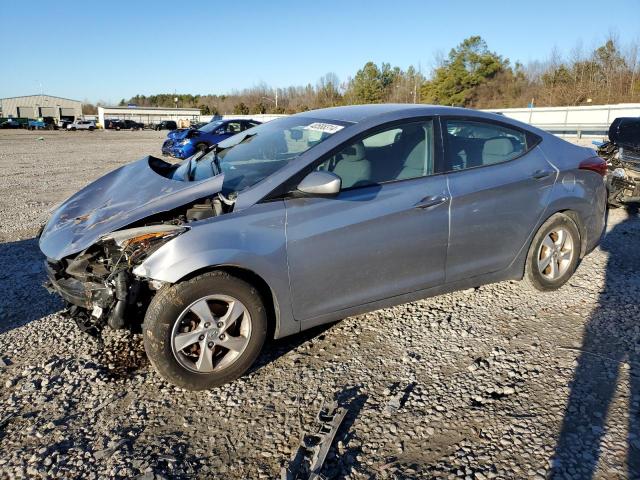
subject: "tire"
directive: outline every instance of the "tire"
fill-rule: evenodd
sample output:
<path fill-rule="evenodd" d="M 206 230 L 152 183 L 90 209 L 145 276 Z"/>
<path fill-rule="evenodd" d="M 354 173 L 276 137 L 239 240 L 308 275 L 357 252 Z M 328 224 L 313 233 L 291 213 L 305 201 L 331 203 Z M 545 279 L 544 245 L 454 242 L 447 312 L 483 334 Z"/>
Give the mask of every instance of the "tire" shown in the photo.
<path fill-rule="evenodd" d="M 196 145 L 196 150 L 200 152 L 204 152 L 208 147 L 208 145 L 204 143 L 200 143 Z"/>
<path fill-rule="evenodd" d="M 573 220 L 568 216 L 561 213 L 556 213 L 547 220 L 539 229 L 533 239 L 527 255 L 523 280 L 527 286 L 540 291 L 547 291 L 556 290 L 566 283 L 576 270 L 581 255 L 581 240 L 578 228 Z M 561 235 L 565 236 L 564 241 Z"/>
<path fill-rule="evenodd" d="M 72 131 L 76 131 L 77 130 L 76 127 L 72 127 L 71 129 Z"/>
<path fill-rule="evenodd" d="M 95 127 L 89 127 L 88 130 L 90 131 L 94 131 L 95 129 Z"/>
<path fill-rule="evenodd" d="M 190 280 L 165 287 L 158 292 L 147 309 L 143 325 L 144 344 L 147 355 L 154 367 L 165 380 L 177 386 L 190 390 L 205 390 L 233 381 L 247 371 L 259 355 L 266 337 L 267 321 L 264 305 L 258 291 L 249 284 L 222 271 L 215 271 L 200 275 Z M 220 323 L 233 309 L 228 299 L 235 300 L 234 306 L 243 311 L 225 332 L 227 326 Z M 196 316 L 195 311 L 202 312 L 202 304 L 214 315 L 212 323 L 205 323 L 201 312 Z M 192 340 L 182 340 L 186 346 L 181 349 L 175 344 L 181 335 Z M 231 341 L 237 346 L 236 351 L 223 347 Z M 212 351 L 204 348 L 208 345 L 214 345 Z M 201 329 L 210 324 L 209 331 Z M 205 357 L 211 362 L 206 366 Z M 227 303 L 227 311 L 222 307 Z M 208 356 L 202 352 L 212 352 Z M 239 341 L 243 346 L 237 347 Z"/>

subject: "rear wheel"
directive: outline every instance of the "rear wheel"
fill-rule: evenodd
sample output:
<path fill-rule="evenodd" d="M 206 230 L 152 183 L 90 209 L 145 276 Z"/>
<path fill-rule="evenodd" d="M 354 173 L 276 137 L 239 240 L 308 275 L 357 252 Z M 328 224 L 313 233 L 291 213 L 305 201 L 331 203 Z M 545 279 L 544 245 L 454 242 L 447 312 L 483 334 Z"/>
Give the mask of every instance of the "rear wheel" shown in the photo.
<path fill-rule="evenodd" d="M 94 131 L 95 129 L 95 127 L 91 126 L 87 129 L 90 131 Z"/>
<path fill-rule="evenodd" d="M 196 145 L 196 150 L 200 152 L 205 152 L 208 147 L 208 145 L 204 143 L 200 143 Z"/>
<path fill-rule="evenodd" d="M 241 376 L 255 361 L 265 340 L 267 324 L 265 309 L 259 294 L 252 286 L 239 279 L 219 271 L 204 274 L 187 281 L 166 288 L 158 292 L 148 308 L 143 325 L 145 350 L 151 362 L 163 378 L 175 385 L 191 390 L 203 390 L 229 382 Z"/>
<path fill-rule="evenodd" d="M 561 287 L 574 273 L 580 257 L 581 241 L 579 231 L 574 221 L 566 215 L 559 213 L 549 218 L 540 228 L 534 237 L 527 256 L 525 270 L 524 281 L 537 290 L 544 291 L 554 290 Z"/>

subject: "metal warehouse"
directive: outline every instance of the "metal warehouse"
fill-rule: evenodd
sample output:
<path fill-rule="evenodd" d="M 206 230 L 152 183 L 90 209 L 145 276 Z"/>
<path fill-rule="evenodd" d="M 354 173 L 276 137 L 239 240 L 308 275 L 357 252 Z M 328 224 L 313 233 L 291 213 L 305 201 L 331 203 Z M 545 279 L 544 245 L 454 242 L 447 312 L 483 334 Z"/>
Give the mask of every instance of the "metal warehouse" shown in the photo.
<path fill-rule="evenodd" d="M 82 117 L 82 101 L 40 94 L 34 95 L 4 98 L 0 99 L 0 108 L 3 117 L 28 118 L 32 119 L 49 117 L 58 121 L 62 119 L 72 121 L 78 118 Z"/>
<path fill-rule="evenodd" d="M 121 106 L 113 106 L 111 107 L 98 107 L 98 114 L 99 122 L 104 125 L 105 119 L 118 119 L 123 120 L 128 119 L 147 124 L 151 124 L 159 122 L 163 120 L 172 120 L 177 121 L 181 120 L 198 121 L 200 117 L 200 110 L 196 108 L 173 108 L 151 107 Z"/>

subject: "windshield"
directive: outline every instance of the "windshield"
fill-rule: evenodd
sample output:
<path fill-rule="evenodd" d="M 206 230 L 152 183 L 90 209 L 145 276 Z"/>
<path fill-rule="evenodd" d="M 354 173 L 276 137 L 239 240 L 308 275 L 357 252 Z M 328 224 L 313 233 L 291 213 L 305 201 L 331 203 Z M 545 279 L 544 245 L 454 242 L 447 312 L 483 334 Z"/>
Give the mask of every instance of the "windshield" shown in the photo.
<path fill-rule="evenodd" d="M 214 121 L 205 125 L 198 129 L 200 131 L 206 133 L 211 133 L 220 126 L 223 122 L 224 121 Z"/>
<path fill-rule="evenodd" d="M 316 119 L 293 116 L 274 120 L 247 130 L 219 143 L 217 147 L 199 158 L 197 154 L 181 163 L 171 178 L 186 181 L 199 181 L 224 172 L 223 193 L 238 192 L 254 185 L 288 164 L 292 160 L 348 125 L 348 123 L 332 121 L 321 121 Z"/>

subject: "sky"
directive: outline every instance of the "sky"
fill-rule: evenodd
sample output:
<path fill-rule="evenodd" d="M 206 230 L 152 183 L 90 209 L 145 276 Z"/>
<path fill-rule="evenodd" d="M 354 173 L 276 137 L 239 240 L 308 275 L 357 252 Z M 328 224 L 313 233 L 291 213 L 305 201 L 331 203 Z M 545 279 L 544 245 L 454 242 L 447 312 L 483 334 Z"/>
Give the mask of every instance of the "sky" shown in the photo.
<path fill-rule="evenodd" d="M 56 1 L 34 0 L 26 1 L 0 1 L 0 97 L 41 93 L 87 101 L 113 103 L 136 94 L 172 93 L 223 94 L 264 83 L 276 87 L 314 83 L 325 73 L 333 72 L 344 82 L 368 61 L 385 62 L 404 68 L 418 64 L 428 76 L 438 54 L 445 55 L 466 37 L 482 35 L 491 50 L 520 63 L 547 59 L 554 48 L 566 55 L 579 44 L 588 51 L 603 43 L 610 33 L 616 34 L 623 43 L 640 42 L 640 0 L 605 2 L 601 0 L 537 0 L 526 2 L 501 0 L 412 1 L 408 0 L 293 0 L 164 1 L 160 0 Z"/>

